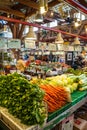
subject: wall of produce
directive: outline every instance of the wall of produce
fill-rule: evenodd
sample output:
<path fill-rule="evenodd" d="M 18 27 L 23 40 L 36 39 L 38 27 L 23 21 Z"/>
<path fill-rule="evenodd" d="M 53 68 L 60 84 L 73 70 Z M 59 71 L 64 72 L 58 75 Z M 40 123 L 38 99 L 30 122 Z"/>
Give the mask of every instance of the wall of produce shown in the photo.
<path fill-rule="evenodd" d="M 47 79 L 41 79 L 33 78 L 32 80 L 28 81 L 23 75 L 15 73 L 11 74 L 5 75 L 0 76 L 0 106 L 4 108 L 7 108 L 9 113 L 13 115 L 15 117 L 19 119 L 20 119 L 21 123 L 25 124 L 26 125 L 33 125 L 38 124 L 41 126 L 43 125 L 49 113 L 52 113 L 66 105 L 67 103 L 72 102 L 71 95 L 74 91 L 80 91 L 87 90 L 87 79 L 86 74 L 82 73 L 86 70 L 82 71 L 78 70 L 76 71 L 72 69 L 69 69 L 67 74 L 60 75 L 46 78 Z M 69 73 L 72 72 L 71 74 Z"/>

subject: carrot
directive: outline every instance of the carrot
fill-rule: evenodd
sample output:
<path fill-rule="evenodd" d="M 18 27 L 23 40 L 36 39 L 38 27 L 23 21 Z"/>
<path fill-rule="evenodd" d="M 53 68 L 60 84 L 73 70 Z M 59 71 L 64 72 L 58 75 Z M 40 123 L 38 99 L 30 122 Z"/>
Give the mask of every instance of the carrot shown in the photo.
<path fill-rule="evenodd" d="M 59 109 L 66 104 L 67 100 L 67 93 L 64 87 L 60 86 L 54 86 L 50 84 L 44 84 L 46 85 L 42 85 L 40 86 L 42 90 L 43 89 L 45 92 L 44 100 L 48 105 L 48 112 L 53 112 L 58 109 Z"/>

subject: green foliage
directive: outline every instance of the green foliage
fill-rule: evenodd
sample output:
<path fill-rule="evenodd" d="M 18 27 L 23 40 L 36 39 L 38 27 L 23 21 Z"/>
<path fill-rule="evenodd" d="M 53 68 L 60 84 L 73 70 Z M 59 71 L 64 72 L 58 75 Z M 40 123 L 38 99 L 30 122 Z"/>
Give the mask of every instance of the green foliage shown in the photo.
<path fill-rule="evenodd" d="M 29 81 L 20 75 L 16 73 L 12 74 L 8 74 L 7 76 L 0 76 L 0 104 L 3 108 L 4 107 L 8 108 L 9 112 L 13 115 L 21 120 L 21 122 L 27 125 L 31 125 L 38 124 L 42 125 L 44 123 L 44 119 L 46 118 L 45 108 L 43 104 L 43 102 L 44 92 L 35 84 L 30 83 Z"/>

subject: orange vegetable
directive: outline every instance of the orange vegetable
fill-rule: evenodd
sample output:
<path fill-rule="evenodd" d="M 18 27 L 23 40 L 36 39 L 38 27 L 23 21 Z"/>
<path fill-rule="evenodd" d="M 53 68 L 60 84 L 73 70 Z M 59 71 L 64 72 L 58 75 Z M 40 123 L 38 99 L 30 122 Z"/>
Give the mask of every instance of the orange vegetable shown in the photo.
<path fill-rule="evenodd" d="M 39 86 L 45 91 L 44 101 L 48 104 L 48 112 L 53 112 L 65 105 L 67 102 L 67 95 L 68 97 L 67 93 L 68 94 L 65 88 L 61 86 L 55 86 L 48 84 L 44 85 Z"/>

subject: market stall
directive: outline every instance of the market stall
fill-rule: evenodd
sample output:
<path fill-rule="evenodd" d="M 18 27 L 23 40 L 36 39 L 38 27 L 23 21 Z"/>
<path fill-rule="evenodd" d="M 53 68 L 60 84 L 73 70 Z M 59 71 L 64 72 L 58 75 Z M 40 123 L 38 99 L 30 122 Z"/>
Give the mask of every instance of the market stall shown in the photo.
<path fill-rule="evenodd" d="M 63 0 L 41 0 L 37 1 L 33 0 L 28 1 L 18 0 L 5 0 L 5 2 L 0 2 L 0 65 L 0 130 L 69 130 L 74 130 L 75 118 L 80 116 L 75 117 L 78 110 L 82 106 L 87 103 L 87 44 L 86 46 L 87 40 L 87 8 L 86 10 L 87 5 L 85 5 L 86 1 L 84 2 L 69 0 L 61 1 Z M 84 108 L 82 112 L 83 114 L 85 110 L 87 115 L 87 110 Z M 86 124 L 85 127 L 87 127 L 87 116 L 85 119 Z"/>

